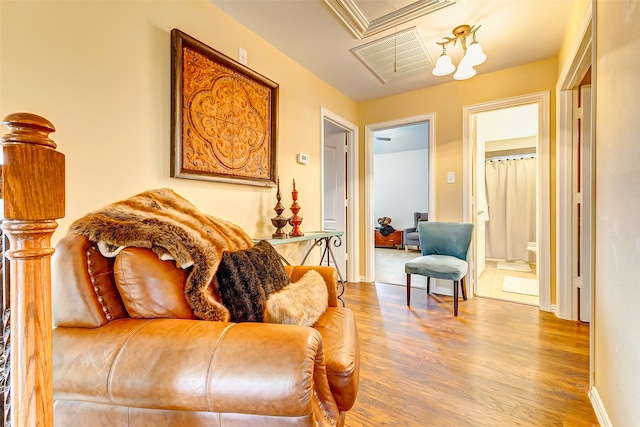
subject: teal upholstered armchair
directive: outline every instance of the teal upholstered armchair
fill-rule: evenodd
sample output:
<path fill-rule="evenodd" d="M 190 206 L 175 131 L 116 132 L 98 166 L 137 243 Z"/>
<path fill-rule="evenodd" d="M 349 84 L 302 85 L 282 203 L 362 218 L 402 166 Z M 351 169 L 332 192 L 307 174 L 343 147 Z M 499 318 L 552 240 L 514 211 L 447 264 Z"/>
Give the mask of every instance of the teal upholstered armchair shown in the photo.
<path fill-rule="evenodd" d="M 461 285 L 464 300 L 467 300 L 466 286 L 464 279 L 468 270 L 467 255 L 472 236 L 473 224 L 469 223 L 423 222 L 418 222 L 418 230 L 422 255 L 410 261 L 405 264 L 405 272 L 407 276 L 407 305 L 410 306 L 411 284 L 411 274 L 417 274 L 427 277 L 427 293 L 429 293 L 430 277 L 453 281 L 454 315 L 458 316 L 458 286 Z"/>

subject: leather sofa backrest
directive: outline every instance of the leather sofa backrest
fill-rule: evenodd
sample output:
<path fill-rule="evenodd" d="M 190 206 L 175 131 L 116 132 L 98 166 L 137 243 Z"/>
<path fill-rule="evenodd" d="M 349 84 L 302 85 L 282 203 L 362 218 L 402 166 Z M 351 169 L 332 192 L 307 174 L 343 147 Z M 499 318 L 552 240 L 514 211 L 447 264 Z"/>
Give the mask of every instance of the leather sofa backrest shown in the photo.
<path fill-rule="evenodd" d="M 184 297 L 184 285 L 189 271 L 175 267 L 174 261 L 161 261 L 152 250 L 140 248 L 125 248 L 114 258 L 103 257 L 96 245 L 84 236 L 71 234 L 60 240 L 52 257 L 52 283 L 53 327 L 71 327 L 94 328 L 103 326 L 111 321 L 127 317 L 138 318 L 176 318 L 191 319 L 195 318 Z M 334 268 L 327 267 L 315 267 L 328 285 L 328 307 L 338 307 L 336 291 L 337 276 Z M 290 267 L 285 268 L 292 282 L 299 280 L 310 267 Z"/>
<path fill-rule="evenodd" d="M 83 236 L 77 235 L 69 235 L 60 240 L 52 257 L 52 308 L 53 326 L 78 327 L 93 328 L 102 326 L 113 320 L 128 317 L 116 286 L 113 274 L 114 260 L 103 257 L 100 253 L 96 245 Z"/>
<path fill-rule="evenodd" d="M 83 236 L 71 234 L 62 239 L 57 246 L 52 261 L 53 321 L 54 326 L 95 328 L 102 326 L 113 320 L 125 317 L 150 319 L 155 318 L 171 318 L 194 319 L 195 317 L 184 296 L 184 288 L 188 271 L 176 267 L 174 261 L 163 261 L 151 250 L 142 248 L 128 247 L 119 252 L 115 258 L 107 258 L 102 255 L 96 245 Z"/>

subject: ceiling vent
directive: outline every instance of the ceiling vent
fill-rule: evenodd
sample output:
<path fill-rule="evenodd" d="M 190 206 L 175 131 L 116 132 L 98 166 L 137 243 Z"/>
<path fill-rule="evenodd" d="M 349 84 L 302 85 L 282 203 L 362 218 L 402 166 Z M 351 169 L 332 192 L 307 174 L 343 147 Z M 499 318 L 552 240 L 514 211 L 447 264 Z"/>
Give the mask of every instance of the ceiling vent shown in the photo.
<path fill-rule="evenodd" d="M 416 27 L 412 27 L 373 42 L 351 49 L 358 59 L 384 84 L 412 77 L 424 73 L 430 72 L 434 66 L 434 62 L 426 49 L 423 41 Z"/>

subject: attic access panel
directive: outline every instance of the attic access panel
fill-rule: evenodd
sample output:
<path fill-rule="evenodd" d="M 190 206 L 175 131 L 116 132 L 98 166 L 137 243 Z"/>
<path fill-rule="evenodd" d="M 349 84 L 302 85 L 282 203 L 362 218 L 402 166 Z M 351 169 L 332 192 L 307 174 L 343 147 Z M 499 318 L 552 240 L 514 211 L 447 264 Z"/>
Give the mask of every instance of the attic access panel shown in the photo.
<path fill-rule="evenodd" d="M 429 72 L 434 68 L 434 62 L 429 54 L 421 37 L 416 27 L 412 27 L 383 38 L 352 49 L 352 53 L 384 84 L 412 77 Z"/>

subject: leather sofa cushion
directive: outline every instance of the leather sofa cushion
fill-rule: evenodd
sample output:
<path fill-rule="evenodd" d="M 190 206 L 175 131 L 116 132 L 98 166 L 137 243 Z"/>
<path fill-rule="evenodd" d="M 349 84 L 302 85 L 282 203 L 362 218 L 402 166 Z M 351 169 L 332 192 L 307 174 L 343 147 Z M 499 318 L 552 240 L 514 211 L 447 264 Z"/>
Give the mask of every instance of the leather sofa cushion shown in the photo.
<path fill-rule="evenodd" d="M 130 317 L 135 318 L 171 318 L 196 319 L 184 296 L 184 288 L 189 271 L 177 268 L 174 261 L 162 261 L 152 250 L 141 248 L 130 247 L 124 249 L 117 255 L 114 266 L 114 277 L 123 302 Z"/>
<path fill-rule="evenodd" d="M 319 390 L 315 396 L 313 390 L 322 387 L 322 381 L 315 382 L 315 375 L 327 375 L 321 360 L 323 342 L 317 331 L 305 327 L 247 322 L 239 324 L 178 319 L 121 319 L 96 329 L 58 328 L 53 332 L 53 399 L 61 401 L 82 401 L 127 407 L 254 414 L 269 416 L 297 416 L 311 413 L 315 400 L 320 399 L 332 416 L 337 417 L 337 408 L 328 394 Z M 100 426 L 134 426 L 102 420 Z M 213 425 L 266 425 L 257 420 L 252 424 L 219 424 L 217 419 Z M 78 421 L 64 426 L 96 426 Z M 168 426 L 166 422 L 155 424 L 150 421 L 145 426 Z M 316 425 L 309 422 L 303 425 Z"/>

